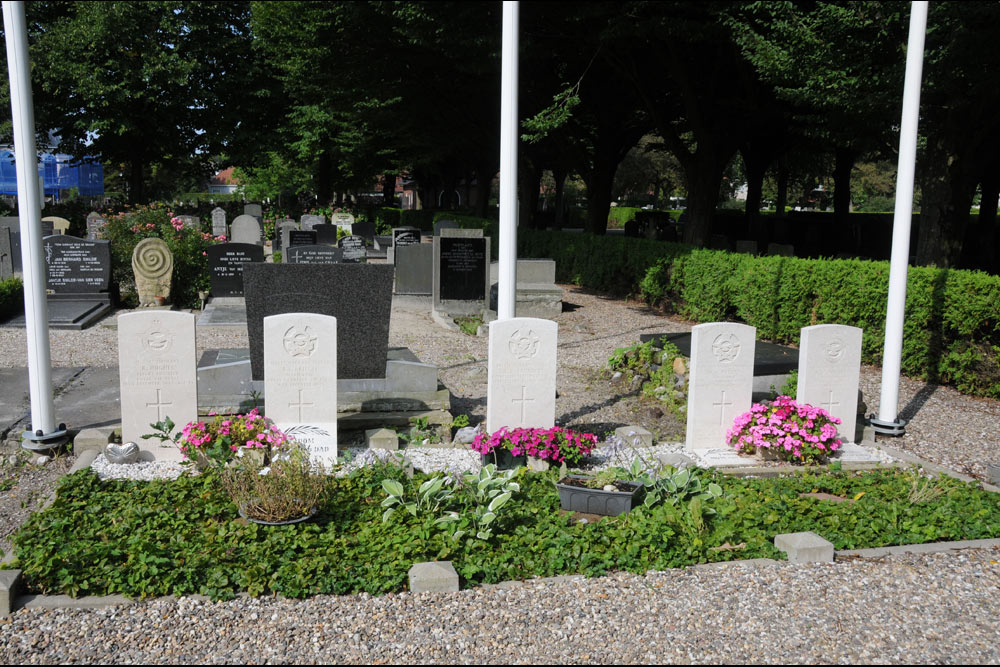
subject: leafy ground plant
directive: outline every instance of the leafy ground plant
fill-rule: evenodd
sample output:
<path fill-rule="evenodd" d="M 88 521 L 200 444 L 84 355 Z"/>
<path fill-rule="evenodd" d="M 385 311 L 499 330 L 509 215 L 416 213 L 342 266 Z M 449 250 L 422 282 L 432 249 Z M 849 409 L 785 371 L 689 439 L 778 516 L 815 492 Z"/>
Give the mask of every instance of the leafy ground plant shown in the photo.
<path fill-rule="evenodd" d="M 482 316 L 474 315 L 472 316 L 454 317 L 454 321 L 462 332 L 468 335 L 474 336 L 477 335 L 479 327 L 483 324 Z"/>
<path fill-rule="evenodd" d="M 563 574 L 601 575 L 614 570 L 642 572 L 738 558 L 783 558 L 772 546 L 775 534 L 811 530 L 831 541 L 838 550 L 936 541 L 1000 537 L 1000 498 L 973 485 L 942 476 L 933 482 L 946 492 L 916 504 L 911 501 L 913 475 L 893 470 L 859 473 L 806 472 L 786 478 L 739 479 L 699 470 L 702 485 L 719 484 L 723 494 L 710 503 L 716 514 L 693 511 L 689 502 L 640 507 L 623 516 L 581 525 L 559 510 L 556 471 L 528 474 L 522 470 L 509 479 L 519 487 L 495 514 L 488 541 L 468 534 L 455 541 L 452 530 L 478 530 L 482 522 L 435 524 L 441 511 L 472 512 L 476 506 L 453 481 L 454 496 L 435 513 L 399 511 L 383 523 L 384 480 L 396 480 L 408 500 L 432 477 L 417 472 L 411 480 L 399 465 L 384 463 L 362 468 L 345 477 L 329 477 L 319 513 L 312 521 L 290 526 L 263 526 L 242 522 L 215 469 L 169 482 L 101 481 L 88 469 L 62 478 L 53 505 L 34 514 L 14 537 L 15 567 L 21 569 L 29 592 L 86 595 L 122 594 L 132 597 L 203 594 L 218 600 L 243 592 L 301 597 L 324 593 L 381 592 L 405 590 L 408 569 L 417 561 L 451 560 L 465 586 Z M 835 503 L 804 495 L 820 492 L 857 500 Z M 721 548 L 727 544 L 746 544 L 738 551 Z"/>
<path fill-rule="evenodd" d="M 302 518 L 316 511 L 325 491 L 327 478 L 324 472 L 311 463 L 308 452 L 298 443 L 291 443 L 275 454 L 268 466 L 246 456 L 238 463 L 222 470 L 222 483 L 232 502 L 250 518 L 270 522 L 279 522 Z"/>

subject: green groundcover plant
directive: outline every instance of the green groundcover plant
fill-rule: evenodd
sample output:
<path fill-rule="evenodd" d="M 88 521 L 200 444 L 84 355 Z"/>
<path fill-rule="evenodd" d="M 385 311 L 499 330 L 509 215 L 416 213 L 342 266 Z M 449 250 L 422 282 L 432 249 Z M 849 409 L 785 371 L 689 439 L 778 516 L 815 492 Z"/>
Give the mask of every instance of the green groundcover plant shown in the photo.
<path fill-rule="evenodd" d="M 560 510 L 554 483 L 559 472 L 527 473 L 522 469 L 510 480 L 519 486 L 490 524 L 488 539 L 453 539 L 454 526 L 442 525 L 436 512 L 397 512 L 383 523 L 384 480 L 398 481 L 401 498 L 415 498 L 430 476 L 417 473 L 411 480 L 400 466 L 376 463 L 343 478 L 329 477 L 318 514 L 308 522 L 290 526 L 262 526 L 242 521 L 214 469 L 197 476 L 182 475 L 176 482 L 101 481 L 88 469 L 63 478 L 52 506 L 32 516 L 14 537 L 16 563 L 32 592 L 83 595 L 122 594 L 133 597 L 204 594 L 220 600 L 242 592 L 300 597 L 323 593 L 382 592 L 405 590 L 408 569 L 415 562 L 450 559 L 456 566 L 464 586 L 570 573 L 594 576 L 617 570 L 642 572 L 706 562 L 761 557 L 782 558 L 772 545 L 775 534 L 813 530 L 843 549 L 950 540 L 1000 537 L 1000 497 L 951 478 L 926 478 L 914 472 L 809 473 L 776 479 L 739 479 L 708 472 L 703 481 L 720 485 L 723 493 L 712 501 L 713 514 L 695 521 L 686 504 L 663 503 L 636 509 L 624 516 L 584 524 Z M 800 495 L 819 491 L 847 498 L 849 502 L 834 503 Z M 473 512 L 479 500 L 469 499 L 469 506 L 454 511 Z"/>

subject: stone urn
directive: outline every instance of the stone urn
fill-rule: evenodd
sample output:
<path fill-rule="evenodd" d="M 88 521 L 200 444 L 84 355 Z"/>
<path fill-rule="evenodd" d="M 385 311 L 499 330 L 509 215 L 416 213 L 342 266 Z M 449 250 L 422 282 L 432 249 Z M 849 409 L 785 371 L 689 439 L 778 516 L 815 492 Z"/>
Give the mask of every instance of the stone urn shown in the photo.
<path fill-rule="evenodd" d="M 140 307 L 160 306 L 169 303 L 173 268 L 173 256 L 165 242 L 157 238 L 148 238 L 139 242 L 135 248 L 132 258 L 132 264 L 139 300 Z"/>

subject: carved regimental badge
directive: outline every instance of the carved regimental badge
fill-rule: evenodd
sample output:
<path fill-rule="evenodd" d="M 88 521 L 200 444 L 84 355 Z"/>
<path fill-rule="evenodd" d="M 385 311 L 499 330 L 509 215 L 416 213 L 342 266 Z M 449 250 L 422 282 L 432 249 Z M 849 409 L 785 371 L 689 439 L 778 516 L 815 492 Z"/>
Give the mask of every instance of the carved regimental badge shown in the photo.
<path fill-rule="evenodd" d="M 143 335 L 142 341 L 145 349 L 155 352 L 163 352 L 169 349 L 172 344 L 172 338 L 160 329 L 161 324 L 157 319 L 148 330 Z"/>
<path fill-rule="evenodd" d="M 518 359 L 528 359 L 534 357 L 537 353 L 540 340 L 534 331 L 518 329 L 511 336 L 508 343 L 508 347 L 511 353 Z"/>
<path fill-rule="evenodd" d="M 845 354 L 846 347 L 844 341 L 838 338 L 834 338 L 827 343 L 825 351 L 826 360 L 832 363 L 838 362 Z"/>
<path fill-rule="evenodd" d="M 717 359 L 721 363 L 729 363 L 734 361 L 739 355 L 741 350 L 741 346 L 736 336 L 732 334 L 719 334 L 712 343 L 712 350 Z"/>
<path fill-rule="evenodd" d="M 308 326 L 301 328 L 293 326 L 286 331 L 283 338 L 283 344 L 284 348 L 289 355 L 296 358 L 309 357 L 316 351 L 318 338 L 312 334 L 311 330 Z"/>

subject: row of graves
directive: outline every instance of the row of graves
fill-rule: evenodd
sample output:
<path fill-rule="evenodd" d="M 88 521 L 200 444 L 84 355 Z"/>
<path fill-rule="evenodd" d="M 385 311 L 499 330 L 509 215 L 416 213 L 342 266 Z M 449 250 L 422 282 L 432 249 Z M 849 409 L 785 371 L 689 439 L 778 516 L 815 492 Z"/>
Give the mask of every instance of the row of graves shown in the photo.
<path fill-rule="evenodd" d="M 208 413 L 239 413 L 260 405 L 277 426 L 305 445 L 317 463 L 327 466 L 336 463 L 340 433 L 408 423 L 408 416 L 395 409 L 403 403 L 447 402 L 448 390 L 438 386 L 437 369 L 414 359 L 407 351 L 387 349 L 392 272 L 390 266 L 358 265 L 280 267 L 263 264 L 246 268 L 251 350 L 245 359 L 224 350 L 214 351 L 213 365 L 196 364 L 194 315 L 179 312 L 141 311 L 119 317 L 120 380 L 123 440 L 143 443 L 141 459 L 177 460 L 179 452 L 141 439 L 151 424 L 169 417 L 181 426 Z M 691 358 L 686 437 L 686 453 L 702 466 L 746 465 L 747 461 L 725 445 L 726 431 L 738 415 L 750 410 L 753 392 L 756 330 L 737 323 L 711 323 L 694 326 L 689 341 Z M 491 432 L 503 427 L 551 428 L 555 422 L 558 324 L 541 318 L 514 318 L 490 323 L 486 425 Z M 798 363 L 798 401 L 821 407 L 840 420 L 839 433 L 846 444 L 855 442 L 862 331 L 854 327 L 827 324 L 803 328 Z M 862 447 L 845 444 L 838 454 L 839 460 L 873 460 Z M 442 408 L 433 423 L 448 424 L 451 416 Z M 247 381 L 252 388 L 253 405 L 248 404 Z"/>

